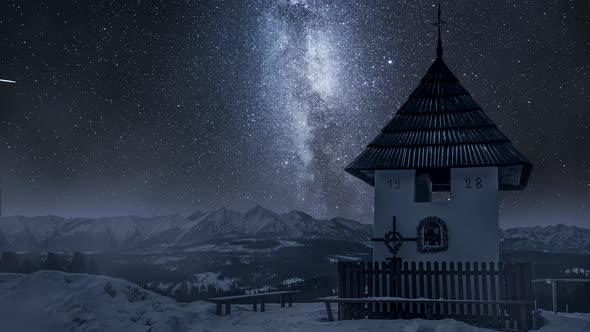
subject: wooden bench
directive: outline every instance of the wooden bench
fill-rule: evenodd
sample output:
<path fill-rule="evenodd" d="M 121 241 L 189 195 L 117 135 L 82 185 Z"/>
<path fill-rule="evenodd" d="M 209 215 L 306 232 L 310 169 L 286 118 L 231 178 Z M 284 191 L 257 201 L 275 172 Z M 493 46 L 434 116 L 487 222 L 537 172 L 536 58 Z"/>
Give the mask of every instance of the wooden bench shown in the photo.
<path fill-rule="evenodd" d="M 527 327 L 526 323 L 528 310 L 532 310 L 534 306 L 534 302 L 528 301 L 496 301 L 480 300 L 440 299 L 418 298 L 383 297 L 344 298 L 340 298 L 337 296 L 331 296 L 316 299 L 316 301 L 325 303 L 326 307 L 328 321 L 334 321 L 333 315 L 330 303 L 345 304 L 369 304 L 373 303 L 378 304 L 399 304 L 403 303 L 416 304 L 424 304 L 426 308 L 426 319 L 432 319 L 433 305 L 438 304 L 465 304 L 488 305 L 519 306 L 520 310 L 520 323 Z M 536 325 L 534 321 L 532 325 Z"/>
<path fill-rule="evenodd" d="M 225 315 L 231 315 L 231 304 L 243 303 L 252 300 L 253 310 L 255 313 L 257 310 L 258 302 L 260 302 L 260 311 L 265 312 L 265 303 L 268 297 L 279 296 L 281 307 L 284 307 L 287 302 L 289 307 L 292 307 L 292 295 L 301 292 L 299 291 L 278 291 L 276 292 L 271 292 L 243 295 L 220 297 L 208 299 L 207 300 L 216 304 L 216 315 L 222 316 L 222 305 L 225 305 Z"/>

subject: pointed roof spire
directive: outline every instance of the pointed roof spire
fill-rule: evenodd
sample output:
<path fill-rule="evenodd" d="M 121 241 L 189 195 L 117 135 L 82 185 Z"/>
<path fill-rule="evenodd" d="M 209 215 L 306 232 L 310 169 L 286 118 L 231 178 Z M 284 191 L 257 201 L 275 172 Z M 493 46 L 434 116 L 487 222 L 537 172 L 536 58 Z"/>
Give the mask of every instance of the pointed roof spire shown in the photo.
<path fill-rule="evenodd" d="M 441 7 L 439 2 L 438 7 L 438 17 L 437 21 L 432 25 L 434 25 L 438 27 L 438 35 L 437 54 L 437 59 L 442 59 L 443 52 L 441 36 L 441 26 L 445 23 L 441 18 Z"/>
<path fill-rule="evenodd" d="M 454 168 L 470 167 L 498 167 L 498 185 L 500 190 L 519 190 L 526 187 L 532 168 L 531 162 L 513 146 L 508 137 L 504 135 L 476 102 L 470 94 L 461 84 L 442 59 L 442 47 L 440 27 L 443 23 L 439 10 L 438 20 L 435 24 L 439 30 L 437 57 L 416 88 L 390 121 L 360 155 L 347 166 L 346 171 L 356 177 L 374 186 L 376 171 L 409 169 L 426 170 L 439 182 L 433 183 L 433 188 L 447 188 L 446 170 Z"/>

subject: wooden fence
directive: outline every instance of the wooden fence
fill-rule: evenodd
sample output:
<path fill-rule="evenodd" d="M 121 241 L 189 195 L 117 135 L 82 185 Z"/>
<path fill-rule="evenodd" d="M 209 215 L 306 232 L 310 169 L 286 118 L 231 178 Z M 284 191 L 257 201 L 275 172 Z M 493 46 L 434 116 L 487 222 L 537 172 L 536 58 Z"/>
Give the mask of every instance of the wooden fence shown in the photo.
<path fill-rule="evenodd" d="M 410 263 L 396 260 L 392 263 L 380 262 L 338 262 L 338 297 L 345 298 L 378 297 L 391 297 L 460 300 L 475 300 L 479 303 L 434 303 L 430 306 L 427 300 L 419 303 L 405 303 L 339 304 L 339 319 L 356 319 L 360 318 L 387 319 L 433 318 L 438 319 L 451 318 L 482 326 L 497 328 L 525 330 L 532 326 L 532 309 L 529 304 L 532 300 L 531 266 L 527 263 L 506 264 L 458 262 Z M 507 303 L 497 303 L 503 301 L 528 301 L 528 305 L 518 305 Z"/>

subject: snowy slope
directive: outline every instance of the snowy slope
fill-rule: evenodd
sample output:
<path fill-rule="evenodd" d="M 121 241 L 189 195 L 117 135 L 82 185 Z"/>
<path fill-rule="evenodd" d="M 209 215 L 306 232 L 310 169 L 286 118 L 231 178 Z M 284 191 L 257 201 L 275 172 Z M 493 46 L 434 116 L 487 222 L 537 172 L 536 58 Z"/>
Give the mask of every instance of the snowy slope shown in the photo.
<path fill-rule="evenodd" d="M 411 332 L 423 331 L 450 332 L 481 332 L 490 330 L 475 327 L 453 320 L 429 321 L 420 319 L 410 320 L 363 320 L 326 322 L 324 307 L 319 303 L 301 304 L 296 302 L 293 308 L 281 308 L 277 305 L 268 305 L 265 313 L 251 312 L 251 306 L 234 306 L 231 317 L 219 317 L 214 315 L 214 305 L 206 302 L 183 304 L 140 288 L 136 285 L 122 280 L 99 276 L 42 271 L 30 275 L 0 274 L 0 330 L 5 331 L 20 331 L 24 332 L 43 331 L 51 332 L 62 331 L 108 331 L 112 332 L 157 331 L 225 331 L 229 332 L 280 331 L 307 331 L 311 332 L 328 331 L 340 332 L 357 331 L 388 331 Z M 549 313 L 542 313 L 547 323 L 540 331 L 547 332 L 567 331 L 572 332 L 588 331 L 590 327 L 590 314 L 579 314 L 573 317 L 556 316 Z"/>

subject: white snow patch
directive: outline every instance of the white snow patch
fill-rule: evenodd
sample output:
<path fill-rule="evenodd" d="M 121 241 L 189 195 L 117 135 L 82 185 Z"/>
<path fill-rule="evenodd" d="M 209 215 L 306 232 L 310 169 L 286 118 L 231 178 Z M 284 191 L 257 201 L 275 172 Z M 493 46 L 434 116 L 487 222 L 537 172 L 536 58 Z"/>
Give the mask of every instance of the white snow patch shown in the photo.
<path fill-rule="evenodd" d="M 290 286 L 305 282 L 304 281 L 304 279 L 298 277 L 294 277 L 292 278 L 288 278 L 290 279 L 283 280 L 281 284 L 285 286 Z"/>
<path fill-rule="evenodd" d="M 359 257 L 350 256 L 338 255 L 332 255 L 334 256 L 329 256 L 328 259 L 330 263 L 336 263 L 339 261 L 360 261 L 363 259 Z"/>

